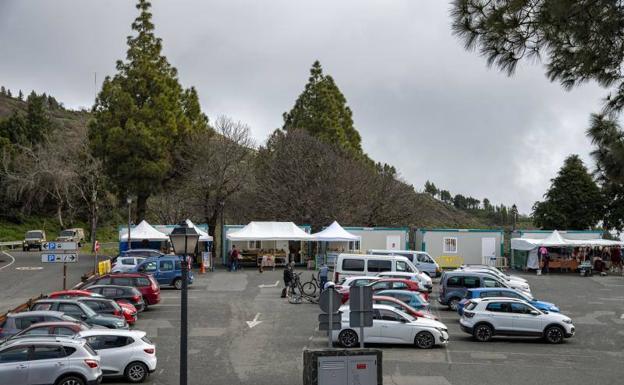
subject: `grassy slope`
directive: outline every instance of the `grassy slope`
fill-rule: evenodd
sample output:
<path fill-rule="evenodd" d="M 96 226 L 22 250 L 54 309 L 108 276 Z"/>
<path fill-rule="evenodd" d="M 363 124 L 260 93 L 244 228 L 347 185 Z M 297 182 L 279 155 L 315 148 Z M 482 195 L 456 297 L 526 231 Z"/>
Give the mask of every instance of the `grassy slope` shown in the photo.
<path fill-rule="evenodd" d="M 440 228 L 482 228 L 487 227 L 484 223 L 474 216 L 463 211 L 457 209 L 450 205 L 445 204 L 427 194 L 422 193 L 418 195 L 416 203 L 416 209 L 418 213 L 418 222 L 413 224 L 415 227 Z"/>

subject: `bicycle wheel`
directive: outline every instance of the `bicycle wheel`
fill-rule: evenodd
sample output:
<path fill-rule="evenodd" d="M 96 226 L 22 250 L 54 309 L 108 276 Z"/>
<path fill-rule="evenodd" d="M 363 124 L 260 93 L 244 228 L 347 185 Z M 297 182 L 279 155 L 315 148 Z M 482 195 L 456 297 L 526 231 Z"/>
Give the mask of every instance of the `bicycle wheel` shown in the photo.
<path fill-rule="evenodd" d="M 307 282 L 302 285 L 302 289 L 303 293 L 309 296 L 313 296 L 316 292 L 317 288 L 315 284 L 314 283 L 310 281 L 311 282 Z"/>
<path fill-rule="evenodd" d="M 298 294 L 294 294 L 289 297 L 288 302 L 292 304 L 301 304 L 302 302 L 302 296 Z"/>

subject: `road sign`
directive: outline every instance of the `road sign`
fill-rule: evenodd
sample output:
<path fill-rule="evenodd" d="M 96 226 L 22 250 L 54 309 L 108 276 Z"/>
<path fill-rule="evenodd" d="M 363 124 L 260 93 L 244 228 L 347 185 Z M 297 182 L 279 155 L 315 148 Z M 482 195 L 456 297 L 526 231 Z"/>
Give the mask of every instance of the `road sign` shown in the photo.
<path fill-rule="evenodd" d="M 75 242 L 46 242 L 42 243 L 42 250 L 45 251 L 55 252 L 56 251 L 62 251 L 77 250 L 77 243 Z"/>
<path fill-rule="evenodd" d="M 321 293 L 319 300 L 319 305 L 322 311 L 326 313 L 334 313 L 340 308 L 341 304 L 341 295 L 336 291 L 332 288 L 328 288 Z M 332 308 L 330 310 L 330 302 Z M 330 296 L 332 296 L 331 301 Z"/>
<path fill-rule="evenodd" d="M 78 255 L 74 253 L 70 254 L 42 254 L 41 257 L 41 261 L 45 263 L 73 263 L 78 262 Z"/>
<path fill-rule="evenodd" d="M 319 325 L 319 330 L 321 331 L 325 331 L 329 330 L 329 326 L 328 322 L 320 322 Z M 332 321 L 333 329 L 331 330 L 341 330 L 341 322 L 334 321 L 333 323 Z"/>
<path fill-rule="evenodd" d="M 329 322 L 329 314 L 325 313 L 322 313 L 318 315 L 318 321 L 322 323 L 326 323 Z M 333 322 L 340 322 L 342 315 L 341 313 L 334 313 L 333 312 L 332 317 Z"/>
<path fill-rule="evenodd" d="M 372 300 L 373 292 L 371 287 L 367 286 L 351 286 L 349 293 L 350 311 L 352 312 L 367 311 L 372 311 Z"/>
<path fill-rule="evenodd" d="M 360 312 L 356 311 L 351 311 L 349 317 L 349 323 L 351 327 L 373 327 L 373 312 L 371 311 Z"/>

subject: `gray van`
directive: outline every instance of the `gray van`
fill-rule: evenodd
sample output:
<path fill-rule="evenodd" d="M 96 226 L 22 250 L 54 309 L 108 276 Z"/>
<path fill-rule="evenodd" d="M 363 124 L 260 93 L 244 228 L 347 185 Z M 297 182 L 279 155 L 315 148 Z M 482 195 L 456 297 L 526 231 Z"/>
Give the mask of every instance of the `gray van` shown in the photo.
<path fill-rule="evenodd" d="M 403 256 L 409 259 L 419 270 L 433 278 L 434 277 L 439 277 L 442 271 L 436 261 L 427 253 L 423 251 L 407 250 L 386 250 L 372 249 L 367 251 L 368 254 L 377 255 L 396 255 Z"/>
<path fill-rule="evenodd" d="M 480 288 L 501 287 L 509 288 L 509 286 L 501 280 L 491 275 L 485 273 L 468 271 L 452 271 L 445 272 L 440 281 L 440 292 L 438 300 L 440 304 L 448 306 L 451 310 L 456 311 L 459 303 L 466 294 L 468 289 Z"/>

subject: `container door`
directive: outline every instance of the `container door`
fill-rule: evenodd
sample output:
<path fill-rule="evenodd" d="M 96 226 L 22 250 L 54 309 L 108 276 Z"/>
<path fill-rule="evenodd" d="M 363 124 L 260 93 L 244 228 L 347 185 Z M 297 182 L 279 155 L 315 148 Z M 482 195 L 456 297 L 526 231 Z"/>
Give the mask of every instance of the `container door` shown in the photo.
<path fill-rule="evenodd" d="M 389 250 L 399 250 L 401 247 L 401 237 L 397 235 L 388 235 L 386 238 L 386 249 Z"/>
<path fill-rule="evenodd" d="M 496 238 L 482 238 L 482 263 L 489 265 L 495 265 L 496 259 Z"/>

